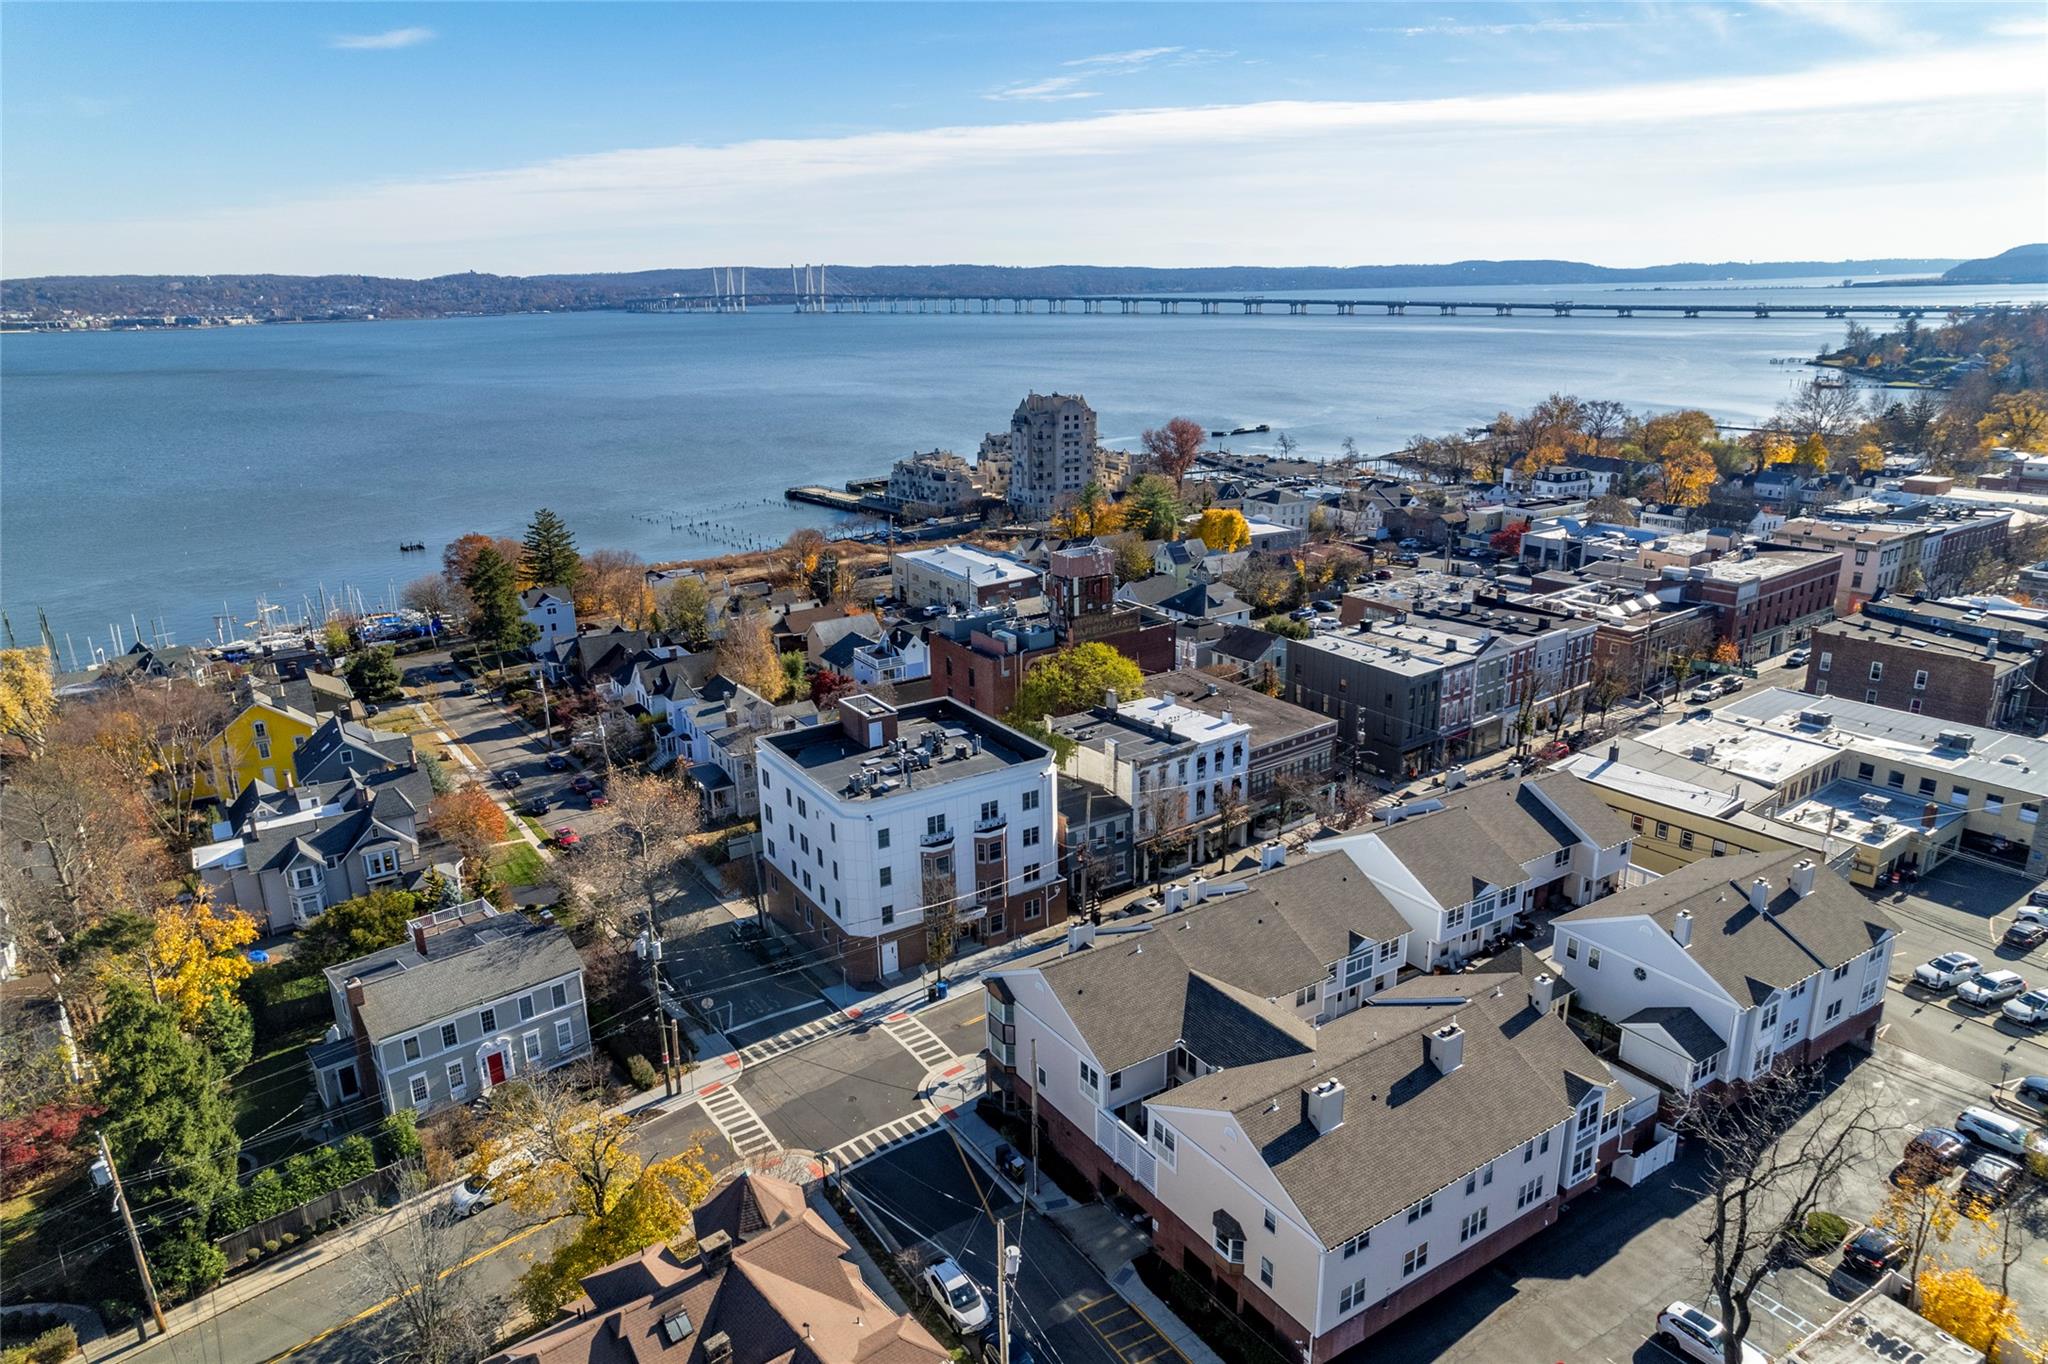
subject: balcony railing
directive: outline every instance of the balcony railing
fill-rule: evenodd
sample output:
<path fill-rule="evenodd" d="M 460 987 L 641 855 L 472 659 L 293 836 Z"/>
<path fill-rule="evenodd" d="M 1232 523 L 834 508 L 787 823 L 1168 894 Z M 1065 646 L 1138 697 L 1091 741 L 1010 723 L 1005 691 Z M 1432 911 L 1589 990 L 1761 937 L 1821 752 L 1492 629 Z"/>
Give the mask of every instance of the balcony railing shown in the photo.
<path fill-rule="evenodd" d="M 1004 829 L 1007 825 L 1007 816 L 999 814 L 993 817 L 978 819 L 974 826 L 975 832 L 979 834 L 995 832 Z"/>
<path fill-rule="evenodd" d="M 954 832 L 948 828 L 933 832 L 927 832 L 920 837 L 920 845 L 925 848 L 940 848 L 948 846 L 953 842 Z"/>

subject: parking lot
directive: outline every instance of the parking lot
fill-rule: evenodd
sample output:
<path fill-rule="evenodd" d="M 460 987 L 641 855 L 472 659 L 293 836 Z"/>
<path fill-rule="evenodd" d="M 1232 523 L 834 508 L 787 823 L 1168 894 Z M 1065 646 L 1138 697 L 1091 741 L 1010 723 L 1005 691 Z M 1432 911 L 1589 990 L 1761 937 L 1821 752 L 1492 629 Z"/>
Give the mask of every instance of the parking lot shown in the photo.
<path fill-rule="evenodd" d="M 1066 1364 L 1185 1364 L 1185 1358 L 1139 1314 L 1117 1296 L 1092 1263 L 1072 1247 L 1057 1228 L 1036 1213 L 1020 1215 L 1020 1207 L 941 1130 L 868 1158 L 846 1171 L 842 1183 L 920 1264 L 939 1254 L 953 1257 L 987 1294 L 994 1287 L 994 1217 L 1005 1219 L 1007 1235 L 1022 1247 L 1022 1267 L 1010 1302 L 1016 1333 L 1030 1341 L 1041 1359 Z"/>

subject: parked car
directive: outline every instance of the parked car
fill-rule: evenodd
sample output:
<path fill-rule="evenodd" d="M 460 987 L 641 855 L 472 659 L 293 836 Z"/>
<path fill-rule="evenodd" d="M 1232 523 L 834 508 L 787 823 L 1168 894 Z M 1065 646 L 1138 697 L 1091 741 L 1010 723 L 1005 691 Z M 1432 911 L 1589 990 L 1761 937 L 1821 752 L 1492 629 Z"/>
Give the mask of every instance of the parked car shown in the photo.
<path fill-rule="evenodd" d="M 1698 703 L 1710 702 L 1716 699 L 1722 694 L 1718 686 L 1712 683 L 1704 683 L 1689 691 L 1686 698 L 1689 702 Z"/>
<path fill-rule="evenodd" d="M 456 694 L 464 696 L 473 696 L 477 694 L 477 685 L 472 681 L 465 680 L 456 686 Z"/>
<path fill-rule="evenodd" d="M 2037 989 L 2026 992 L 2004 1004 L 2000 1013 L 2006 1020 L 2024 1025 L 2037 1026 L 2048 1022 L 2048 989 Z"/>
<path fill-rule="evenodd" d="M 522 783 L 523 779 L 520 773 L 512 769 L 506 769 L 497 774 L 498 781 L 507 788 L 516 788 Z"/>
<path fill-rule="evenodd" d="M 1722 677 L 1718 684 L 1720 691 L 1724 694 L 1731 694 L 1741 691 L 1746 684 L 1744 678 L 1739 675 L 1729 674 Z"/>
<path fill-rule="evenodd" d="M 2038 1109 L 2048 1109 L 2048 1076 L 2025 1076 L 2015 1084 L 2012 1091 L 2012 1097 L 2022 1103 Z"/>
<path fill-rule="evenodd" d="M 1999 1153 L 2024 1158 L 2028 1148 L 2029 1128 L 2022 1120 L 1985 1108 L 1972 1106 L 1962 1111 L 1953 1125 L 1955 1130 L 1971 1142 Z"/>
<path fill-rule="evenodd" d="M 1722 1323 L 1700 1309 L 1681 1301 L 1672 1303 L 1658 1315 L 1654 1338 L 1668 1349 L 1701 1364 L 1722 1364 L 1726 1329 Z M 1745 1339 L 1741 1348 L 1742 1364 L 1769 1364 L 1768 1356 Z"/>
<path fill-rule="evenodd" d="M 557 848 L 565 850 L 573 849 L 581 844 L 581 837 L 574 829 L 567 826 L 561 826 L 556 829 L 553 836 L 553 842 Z"/>
<path fill-rule="evenodd" d="M 456 1186 L 450 1197 L 452 1211 L 456 1217 L 469 1217 L 497 1202 L 497 1178 L 488 1174 L 472 1174 Z"/>
<path fill-rule="evenodd" d="M 1393 575 L 1390 569 L 1384 568 L 1374 570 L 1373 577 L 1375 581 L 1388 581 L 1392 579 Z"/>
<path fill-rule="evenodd" d="M 756 941 L 767 936 L 767 931 L 758 919 L 741 919 L 733 922 L 729 930 L 732 940 L 738 945 L 749 946 Z"/>
<path fill-rule="evenodd" d="M 955 1327 L 964 1332 L 975 1332 L 989 1321 L 990 1315 L 987 1303 L 980 1290 L 951 1257 L 941 1257 L 924 1270 L 922 1281 L 928 1294 L 941 1311 Z"/>
<path fill-rule="evenodd" d="M 1998 970 L 1979 974 L 1959 984 L 1956 990 L 1957 1001 L 1973 1007 L 1987 1009 L 2016 997 L 2027 989 L 2026 981 L 2014 970 Z"/>
<path fill-rule="evenodd" d="M 437 675 L 446 678 L 456 676 L 456 669 L 452 663 L 445 662 L 436 666 L 435 671 Z"/>
<path fill-rule="evenodd" d="M 596 788 L 596 782 L 586 774 L 580 774 L 570 782 L 570 789 L 580 795 L 587 795 Z"/>
<path fill-rule="evenodd" d="M 2009 927 L 2003 935 L 2000 944 L 2001 949 L 2022 952 L 2030 952 L 2048 941 L 2048 923 L 2040 920 L 2019 920 Z"/>
<path fill-rule="evenodd" d="M 1874 1277 L 1900 1267 L 1907 1257 L 1908 1246 L 1898 1238 L 1878 1228 L 1870 1227 L 1860 1232 L 1845 1245 L 1842 1252 L 1842 1267 L 1854 1273 Z"/>
<path fill-rule="evenodd" d="M 1310 606 L 1304 606 L 1290 612 L 1290 618 L 1299 621 L 1313 620 L 1317 614 L 1316 608 Z"/>
<path fill-rule="evenodd" d="M 569 760 L 564 755 L 557 753 L 548 753 L 544 759 L 545 765 L 549 771 L 559 772 L 567 770 L 570 765 Z"/>
<path fill-rule="evenodd" d="M 551 806 L 550 800 L 546 795 L 537 793 L 524 799 L 519 806 L 520 813 L 536 817 L 546 814 Z"/>
<path fill-rule="evenodd" d="M 2030 893 L 2028 902 L 2030 906 L 2048 908 L 2048 888 L 2042 888 Z"/>
<path fill-rule="evenodd" d="M 1961 1135 L 1950 1129 L 1936 1127 L 1925 1129 L 1908 1143 L 1901 1160 L 1891 1173 L 1894 1183 L 1903 1182 L 1905 1177 L 1911 1177 L 1914 1182 L 1926 1183 L 1945 1175 L 1963 1162 L 1969 1155 L 1970 1147 Z"/>
<path fill-rule="evenodd" d="M 1966 1172 L 1957 1192 L 1957 1199 L 1961 1204 L 1981 1203 L 1988 1208 L 1996 1208 L 2010 1197 L 2021 1181 L 2022 1169 L 2015 1161 L 2000 1156 L 1986 1155 L 1974 1162 Z"/>
<path fill-rule="evenodd" d="M 1914 968 L 1914 979 L 1917 984 L 1934 991 L 1945 991 L 1978 974 L 1981 968 L 1980 960 L 1964 952 L 1950 952 Z"/>
<path fill-rule="evenodd" d="M 1027 1337 L 1020 1333 L 1012 1331 L 1007 1358 L 1010 1364 L 1035 1364 L 1040 1357 L 1036 1354 Z M 981 1364 L 1000 1364 L 1004 1357 L 1000 1340 L 993 1330 L 982 1337 L 979 1348 Z"/>
<path fill-rule="evenodd" d="M 595 787 L 585 793 L 585 799 L 591 809 L 604 808 L 608 803 L 608 799 L 603 789 Z"/>
<path fill-rule="evenodd" d="M 1811 658 L 1811 649 L 1801 646 L 1790 651 L 1785 660 L 1785 665 L 1789 667 L 1796 667 L 1805 666 Z"/>

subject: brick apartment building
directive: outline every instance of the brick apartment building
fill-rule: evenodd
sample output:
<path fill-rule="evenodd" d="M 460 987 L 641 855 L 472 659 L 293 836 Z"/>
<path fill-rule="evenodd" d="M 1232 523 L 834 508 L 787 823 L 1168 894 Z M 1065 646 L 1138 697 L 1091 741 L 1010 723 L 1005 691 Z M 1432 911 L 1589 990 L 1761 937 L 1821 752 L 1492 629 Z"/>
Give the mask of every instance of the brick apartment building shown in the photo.
<path fill-rule="evenodd" d="M 1971 725 L 2038 733 L 2048 721 L 2048 668 L 2048 628 L 1932 602 L 1886 600 L 1865 605 L 1861 614 L 1826 624 L 1813 632 L 1804 690 Z"/>
<path fill-rule="evenodd" d="M 1682 601 L 1706 607 L 1713 615 L 1717 640 L 1735 642 L 1744 661 L 1776 655 L 1804 640 L 1814 627 L 1832 618 L 1843 564 L 1841 551 L 1766 545 L 1702 565 L 1665 571 L 1666 581 L 1679 581 Z"/>
<path fill-rule="evenodd" d="M 1006 610 L 935 620 L 927 636 L 930 658 L 931 695 L 950 697 L 993 719 L 1005 716 L 1015 702 L 1020 682 L 1031 664 L 1057 650 L 1058 640 L 1052 625 L 1043 619 L 1024 618 Z"/>

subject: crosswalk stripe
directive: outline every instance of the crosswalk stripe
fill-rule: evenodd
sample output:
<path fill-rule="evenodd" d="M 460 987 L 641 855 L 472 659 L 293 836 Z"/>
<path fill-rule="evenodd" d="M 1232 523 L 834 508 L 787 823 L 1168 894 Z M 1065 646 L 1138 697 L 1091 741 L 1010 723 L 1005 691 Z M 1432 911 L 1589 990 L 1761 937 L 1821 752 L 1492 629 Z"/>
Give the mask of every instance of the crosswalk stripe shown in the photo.
<path fill-rule="evenodd" d="M 929 1109 L 922 1109 L 917 1112 L 892 1121 L 839 1144 L 828 1153 L 840 1165 L 849 1165 L 916 1138 L 939 1122 L 939 1114 Z"/>
<path fill-rule="evenodd" d="M 739 1156 L 744 1157 L 777 1149 L 779 1143 L 745 1098 L 728 1084 L 709 1088 L 700 1098 L 700 1106 Z"/>

